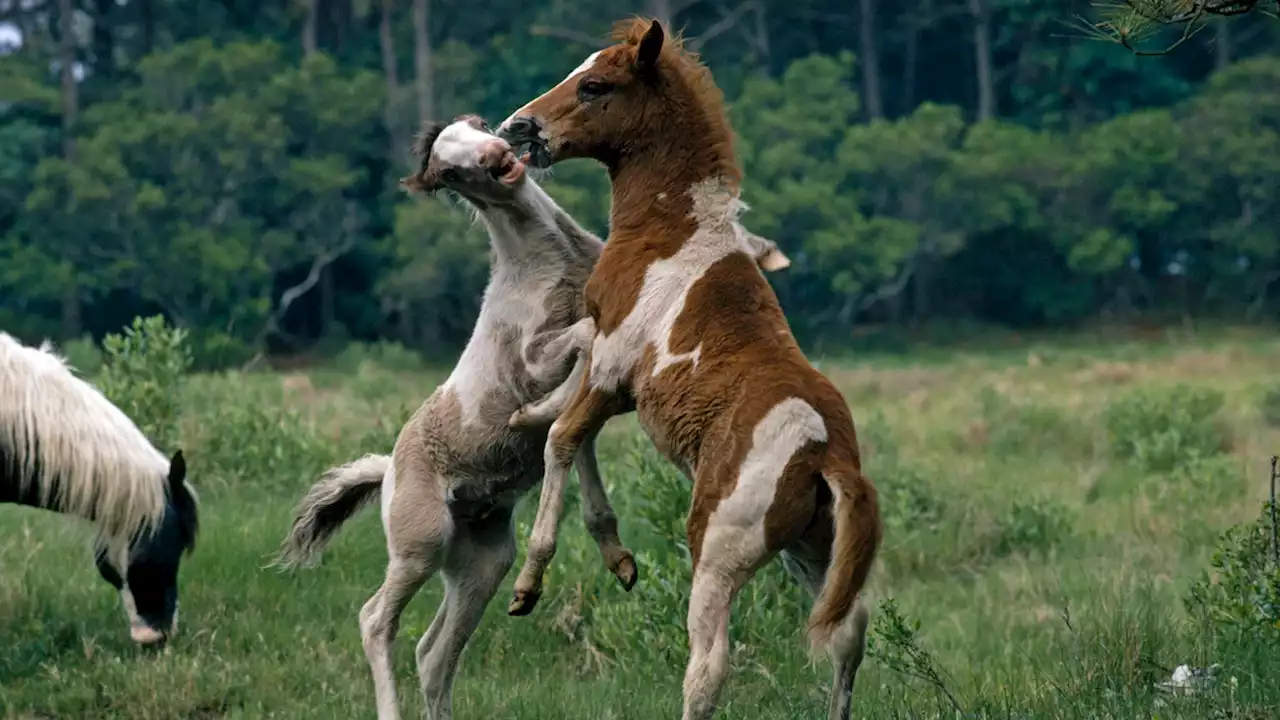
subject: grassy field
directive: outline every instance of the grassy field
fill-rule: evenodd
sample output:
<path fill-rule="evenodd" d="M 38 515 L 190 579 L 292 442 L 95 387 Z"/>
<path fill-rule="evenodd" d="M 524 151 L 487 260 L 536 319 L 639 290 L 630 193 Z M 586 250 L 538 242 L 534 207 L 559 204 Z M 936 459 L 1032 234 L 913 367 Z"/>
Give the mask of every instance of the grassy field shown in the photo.
<path fill-rule="evenodd" d="M 821 361 L 850 403 L 887 522 L 885 544 L 873 582 L 873 648 L 855 687 L 857 717 L 1280 718 L 1280 644 L 1198 623 L 1184 602 L 1192 583 L 1206 574 L 1220 531 L 1256 518 L 1265 499 L 1267 459 L 1280 445 L 1280 340 L 1254 337 L 1206 341 L 1168 340 L 1146 344 L 1030 343 L 987 352 L 944 351 Z M 325 467 L 369 451 L 387 452 L 402 421 L 441 378 L 441 372 L 393 370 L 349 356 L 344 368 L 312 372 L 307 381 L 276 374 L 194 376 L 184 392 L 181 435 L 202 501 L 202 534 L 196 553 L 183 567 L 181 635 L 160 655 L 131 648 L 117 599 L 93 569 L 82 528 L 57 515 L 0 507 L 0 715 L 7 718 L 371 718 L 372 690 L 355 620 L 358 609 L 380 581 L 386 555 L 376 512 L 367 511 L 347 527 L 319 568 L 287 574 L 263 568 L 287 528 L 293 503 Z M 617 589 L 582 527 L 573 496 L 544 599 L 533 617 L 507 618 L 508 579 L 463 660 L 455 692 L 457 718 L 638 720 L 679 717 L 688 570 L 681 538 L 688 493 L 679 477 L 654 455 L 630 417 L 611 421 L 599 450 L 626 544 L 638 551 L 642 579 L 630 595 Z M 747 720 L 824 718 L 829 668 L 807 661 L 801 632 L 808 605 L 775 563 L 757 576 L 735 605 L 733 671 L 719 717 Z M 406 717 L 419 712 L 412 648 L 434 614 L 441 588 L 433 581 L 409 608 L 396 650 Z M 1181 664 L 1220 663 L 1219 682 L 1205 695 L 1170 699 L 1152 687 Z M 521 510 L 521 559 L 532 506 Z M 891 597 L 899 615 L 882 610 Z"/>

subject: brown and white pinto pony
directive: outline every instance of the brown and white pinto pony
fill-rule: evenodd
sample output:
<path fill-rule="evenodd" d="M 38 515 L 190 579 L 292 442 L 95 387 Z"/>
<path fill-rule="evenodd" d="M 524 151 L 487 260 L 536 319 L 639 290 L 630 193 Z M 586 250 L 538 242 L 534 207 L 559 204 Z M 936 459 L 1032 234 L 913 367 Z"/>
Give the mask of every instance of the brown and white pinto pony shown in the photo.
<path fill-rule="evenodd" d="M 780 552 L 790 573 L 816 598 L 808 626 L 812 647 L 828 652 L 836 665 L 828 716 L 842 720 L 849 717 L 853 682 L 864 652 L 868 612 L 858 600 L 883 534 L 875 489 L 862 472 L 855 428 L 845 400 L 831 382 L 811 366 L 796 343 L 774 292 L 742 245 L 740 179 L 722 96 L 707 69 L 656 21 L 634 19 L 615 27 L 615 44 L 592 55 L 558 85 L 513 113 L 498 130 L 511 143 L 528 146 L 534 164 L 543 167 L 568 158 L 591 157 L 606 165 L 612 180 L 611 235 L 585 287 L 586 309 L 597 325 L 586 375 L 551 430 L 545 452 L 546 475 L 526 562 L 515 585 L 510 614 L 527 614 L 538 600 L 543 572 L 552 557 L 568 471 L 579 449 L 612 415 L 634 406 L 650 439 L 694 484 L 686 528 L 695 571 L 687 618 L 691 655 L 684 680 L 684 719 L 710 719 L 729 670 L 728 622 L 732 598 L 759 568 Z"/>

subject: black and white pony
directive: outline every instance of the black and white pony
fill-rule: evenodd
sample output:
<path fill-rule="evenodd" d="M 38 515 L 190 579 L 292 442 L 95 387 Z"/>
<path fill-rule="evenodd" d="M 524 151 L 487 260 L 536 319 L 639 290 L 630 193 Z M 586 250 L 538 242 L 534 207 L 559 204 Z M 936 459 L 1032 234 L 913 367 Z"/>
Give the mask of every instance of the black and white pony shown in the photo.
<path fill-rule="evenodd" d="M 54 354 L 47 343 L 38 348 L 26 346 L 0 331 L 0 503 L 14 503 L 78 516 L 96 524 L 98 533 L 93 546 L 99 574 L 119 591 L 134 642 L 148 646 L 164 642 L 177 627 L 177 577 L 181 556 L 193 549 L 198 527 L 196 494 L 185 481 L 185 461 L 180 450 L 169 460 L 152 445 L 132 421 L 90 384 L 75 376 L 60 356 Z"/>

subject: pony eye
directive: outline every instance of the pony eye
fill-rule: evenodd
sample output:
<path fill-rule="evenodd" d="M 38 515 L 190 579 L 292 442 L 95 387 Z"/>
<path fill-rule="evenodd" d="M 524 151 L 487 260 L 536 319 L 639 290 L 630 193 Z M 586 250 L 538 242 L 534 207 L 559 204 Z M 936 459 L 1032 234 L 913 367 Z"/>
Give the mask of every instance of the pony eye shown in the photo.
<path fill-rule="evenodd" d="M 597 97 L 610 91 L 614 88 L 611 84 L 594 80 L 585 80 L 579 87 L 580 93 L 586 96 L 593 97 Z"/>

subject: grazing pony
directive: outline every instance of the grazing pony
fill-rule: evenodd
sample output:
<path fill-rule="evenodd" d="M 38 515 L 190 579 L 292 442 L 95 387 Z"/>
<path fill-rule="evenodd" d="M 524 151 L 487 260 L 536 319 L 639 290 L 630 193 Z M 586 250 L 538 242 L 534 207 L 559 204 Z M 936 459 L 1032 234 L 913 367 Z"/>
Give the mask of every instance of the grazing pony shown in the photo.
<path fill-rule="evenodd" d="M 516 501 L 543 478 L 542 453 L 549 426 L 567 393 L 556 387 L 584 373 L 583 351 L 594 333 L 592 320 L 583 316 L 582 289 L 605 244 L 584 230 L 525 174 L 525 163 L 475 115 L 464 115 L 449 124 L 429 123 L 414 148 L 421 157 L 420 170 L 400 182 L 412 192 L 452 191 L 469 203 L 488 232 L 491 248 L 491 274 L 474 332 L 449 378 L 423 404 L 401 430 L 392 455 L 370 455 L 332 470 L 303 497 L 278 561 L 282 565 L 311 565 L 344 521 L 379 493 L 389 559 L 384 583 L 359 613 L 363 644 L 373 674 L 378 718 L 399 718 L 391 651 L 402 610 L 426 580 L 438 570 L 445 579 L 445 599 L 417 647 L 416 658 L 427 718 L 451 718 L 453 680 L 461 654 L 516 555 L 512 514 Z M 638 575 L 632 555 L 619 541 L 615 516 L 598 473 L 593 438 L 584 438 L 576 454 L 586 524 L 607 564 L 627 591 Z M 746 239 L 761 262 L 784 268 L 788 260 L 764 238 Z"/>
<path fill-rule="evenodd" d="M 180 449 L 170 460 L 158 451 L 128 417 L 88 383 L 75 376 L 65 363 L 46 343 L 37 350 L 0 331 L 0 503 L 14 503 L 78 516 L 98 525 L 93 549 L 100 575 L 118 590 L 130 624 L 131 639 L 142 645 L 161 644 L 176 631 L 178 615 L 177 578 L 181 557 L 194 548 L 198 527 L 197 497 L 185 480 L 185 462 Z"/>
<path fill-rule="evenodd" d="M 533 164 L 543 167 L 567 158 L 590 157 L 606 165 L 612 181 L 611 237 L 585 288 L 586 308 L 597 329 L 584 378 L 551 428 L 545 455 L 546 474 L 525 565 L 516 581 L 510 614 L 527 614 L 539 598 L 543 571 L 553 555 L 570 461 L 610 416 L 633 407 L 653 444 L 694 482 L 686 529 L 694 568 L 687 623 L 691 653 L 684 681 L 684 719 L 711 718 L 729 670 L 728 623 L 732 599 L 758 568 L 780 552 L 789 573 L 816 598 L 808 626 L 812 648 L 827 651 L 836 665 L 828 712 L 833 720 L 849 718 L 853 682 L 864 652 L 868 612 L 858 599 L 883 536 L 876 491 L 862 472 L 854 425 L 846 402 L 833 384 L 809 363 L 795 341 L 774 292 L 742 247 L 740 179 L 723 99 L 708 70 L 657 22 L 635 19 L 615 26 L 615 44 L 590 56 L 562 82 L 514 112 L 498 131 L 514 145 L 528 146 Z"/>

